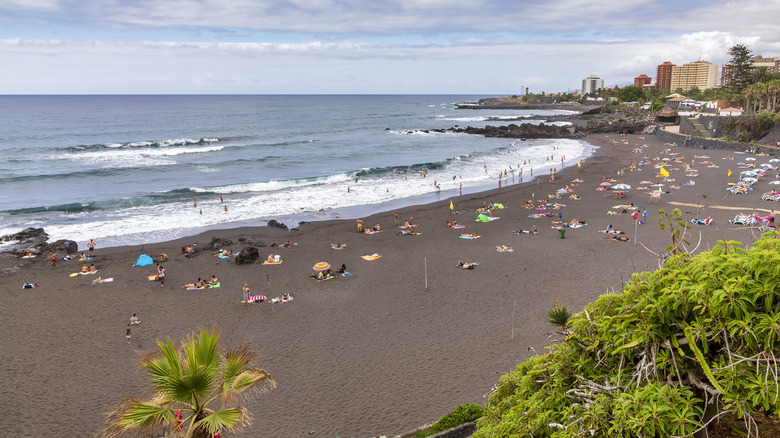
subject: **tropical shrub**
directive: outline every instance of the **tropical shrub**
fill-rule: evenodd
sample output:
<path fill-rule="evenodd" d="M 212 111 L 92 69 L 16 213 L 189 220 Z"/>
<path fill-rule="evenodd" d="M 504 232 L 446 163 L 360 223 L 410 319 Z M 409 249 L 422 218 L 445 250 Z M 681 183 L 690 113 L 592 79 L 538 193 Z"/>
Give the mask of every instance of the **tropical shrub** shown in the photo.
<path fill-rule="evenodd" d="M 419 431 L 415 435 L 416 438 L 424 438 L 435 434 L 475 420 L 479 418 L 484 414 L 485 408 L 475 404 L 467 403 L 457 407 L 441 418 L 429 428 Z"/>
<path fill-rule="evenodd" d="M 758 437 L 758 428 L 753 416 L 761 411 L 777 417 L 780 412 L 780 232 L 765 233 L 749 250 L 736 241 L 721 241 L 712 250 L 693 257 L 683 252 L 673 255 L 657 271 L 636 273 L 620 294 L 605 294 L 571 319 L 567 338 L 559 345 L 552 346 L 548 354 L 532 357 L 501 378 L 487 405 L 485 415 L 479 420 L 475 438 L 518 436 L 555 437 L 595 436 L 689 436 L 727 414 L 740 419 L 741 434 Z"/>

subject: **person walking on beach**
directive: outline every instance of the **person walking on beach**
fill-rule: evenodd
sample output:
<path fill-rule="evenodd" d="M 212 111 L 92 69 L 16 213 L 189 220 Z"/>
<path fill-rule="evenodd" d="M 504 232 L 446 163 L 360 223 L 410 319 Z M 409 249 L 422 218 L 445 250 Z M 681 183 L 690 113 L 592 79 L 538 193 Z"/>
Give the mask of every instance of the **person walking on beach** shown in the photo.
<path fill-rule="evenodd" d="M 131 324 L 128 323 L 126 327 L 126 334 L 127 344 L 130 344 L 131 342 Z"/>
<path fill-rule="evenodd" d="M 162 265 L 158 265 L 158 280 L 160 281 L 161 285 L 161 287 L 164 287 L 165 275 L 165 270 Z"/>
<path fill-rule="evenodd" d="M 94 255 L 94 250 L 96 245 L 92 238 L 87 245 L 89 250 L 88 253 L 88 257 L 93 257 Z"/>
<path fill-rule="evenodd" d="M 395 212 L 394 215 L 394 220 L 396 224 L 397 226 L 399 222 L 399 216 L 397 212 Z"/>
<path fill-rule="evenodd" d="M 50 252 L 49 256 L 50 262 L 52 266 L 53 269 L 56 269 L 56 264 L 57 260 L 56 255 L 52 252 Z"/>
<path fill-rule="evenodd" d="M 243 288 L 243 297 L 244 305 L 247 306 L 248 306 L 250 299 L 250 289 L 248 285 L 249 284 L 245 284 Z"/>

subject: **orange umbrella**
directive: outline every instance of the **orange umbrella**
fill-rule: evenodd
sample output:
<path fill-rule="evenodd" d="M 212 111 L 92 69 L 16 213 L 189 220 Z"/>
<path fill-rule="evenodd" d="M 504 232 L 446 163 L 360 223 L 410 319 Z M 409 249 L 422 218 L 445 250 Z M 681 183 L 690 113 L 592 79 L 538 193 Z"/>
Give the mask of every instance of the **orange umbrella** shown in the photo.
<path fill-rule="evenodd" d="M 313 269 L 319 271 L 323 271 L 328 269 L 332 266 L 329 263 L 325 262 L 317 262 L 313 267 Z"/>

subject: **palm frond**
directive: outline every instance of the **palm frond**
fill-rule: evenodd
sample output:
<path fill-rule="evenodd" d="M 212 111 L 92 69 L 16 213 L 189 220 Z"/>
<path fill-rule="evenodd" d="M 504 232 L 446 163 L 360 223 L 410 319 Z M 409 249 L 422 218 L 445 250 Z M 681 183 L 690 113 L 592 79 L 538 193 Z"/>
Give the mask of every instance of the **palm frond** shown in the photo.
<path fill-rule="evenodd" d="M 124 399 L 117 404 L 108 415 L 102 428 L 98 435 L 105 437 L 116 437 L 127 433 L 134 430 L 140 434 L 155 434 L 162 431 L 166 426 L 174 423 L 175 421 L 172 411 L 167 407 L 158 403 L 157 400 L 145 400 L 135 397 L 130 397 Z"/>
<path fill-rule="evenodd" d="M 229 404 L 235 403 L 240 400 L 246 401 L 269 392 L 276 388 L 276 383 L 272 376 L 265 370 L 258 368 L 251 368 L 245 370 L 233 379 L 232 385 L 226 390 L 222 391 L 222 405 L 225 406 Z"/>
<path fill-rule="evenodd" d="M 196 422 L 195 426 L 206 430 L 211 434 L 221 430 L 231 433 L 241 432 L 242 428 L 251 425 L 251 414 L 242 406 L 236 407 L 213 412 Z"/>
<path fill-rule="evenodd" d="M 256 354 L 256 352 L 249 350 L 250 344 L 246 344 L 235 349 L 229 351 L 225 353 L 224 370 L 222 382 L 222 391 L 225 392 L 231 387 L 236 376 L 243 372 L 245 367 L 251 364 Z"/>

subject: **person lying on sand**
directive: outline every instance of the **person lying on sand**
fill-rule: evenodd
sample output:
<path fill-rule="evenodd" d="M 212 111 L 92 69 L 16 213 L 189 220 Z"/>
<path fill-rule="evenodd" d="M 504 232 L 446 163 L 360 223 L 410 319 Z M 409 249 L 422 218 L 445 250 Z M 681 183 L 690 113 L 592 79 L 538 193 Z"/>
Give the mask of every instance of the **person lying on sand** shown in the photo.
<path fill-rule="evenodd" d="M 346 244 L 334 243 L 332 243 L 331 246 L 332 249 L 336 249 L 339 250 L 344 248 L 345 246 L 346 248 Z"/>
<path fill-rule="evenodd" d="M 512 250 L 511 245 L 507 244 L 503 244 L 495 247 L 495 250 L 499 252 L 507 252 Z"/>
<path fill-rule="evenodd" d="M 196 283 L 186 284 L 182 285 L 182 288 L 205 288 L 206 286 L 206 282 L 199 277 Z"/>
<path fill-rule="evenodd" d="M 629 241 L 629 239 L 628 237 L 624 237 L 615 236 L 607 238 L 611 241 L 618 241 L 625 242 Z"/>
<path fill-rule="evenodd" d="M 525 234 L 530 234 L 530 231 L 520 229 L 518 230 L 513 231 L 513 233 L 520 235 Z"/>
<path fill-rule="evenodd" d="M 467 262 L 459 261 L 457 266 L 463 269 L 474 269 L 474 267 L 479 265 L 481 263 L 479 262 Z"/>

